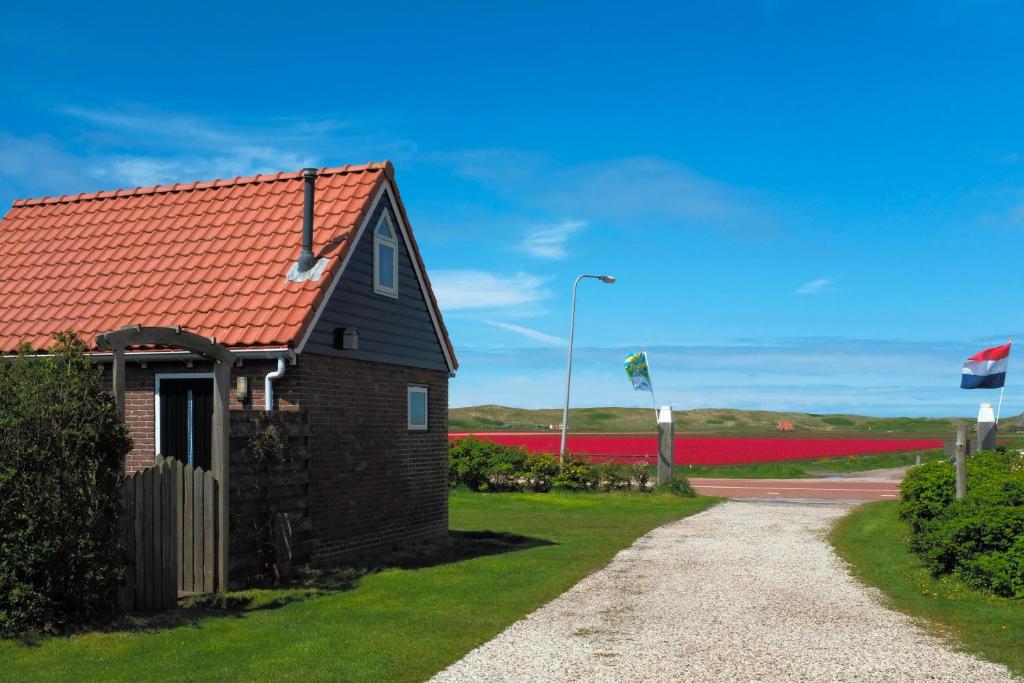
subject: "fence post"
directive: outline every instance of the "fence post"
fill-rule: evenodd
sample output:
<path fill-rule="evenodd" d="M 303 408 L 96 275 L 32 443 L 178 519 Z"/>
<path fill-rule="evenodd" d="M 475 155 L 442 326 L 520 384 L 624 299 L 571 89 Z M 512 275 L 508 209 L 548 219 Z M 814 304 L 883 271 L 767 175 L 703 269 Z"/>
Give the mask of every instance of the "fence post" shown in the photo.
<path fill-rule="evenodd" d="M 966 493 L 966 456 L 968 448 L 967 439 L 967 428 L 962 425 L 957 427 L 957 432 L 955 448 L 956 495 L 956 499 L 962 499 Z"/>
<path fill-rule="evenodd" d="M 658 483 L 669 481 L 672 477 L 674 449 L 674 426 L 671 406 L 664 406 L 659 410 L 657 423 L 659 442 L 657 478 Z"/>

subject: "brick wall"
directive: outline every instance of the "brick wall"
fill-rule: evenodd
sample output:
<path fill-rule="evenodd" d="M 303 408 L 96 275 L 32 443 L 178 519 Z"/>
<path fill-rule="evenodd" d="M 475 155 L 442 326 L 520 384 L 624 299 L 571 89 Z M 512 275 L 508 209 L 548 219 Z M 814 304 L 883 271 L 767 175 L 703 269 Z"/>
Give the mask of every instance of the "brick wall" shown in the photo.
<path fill-rule="evenodd" d="M 437 538 L 448 531 L 447 441 L 448 373 L 443 372 L 303 353 L 296 366 L 287 365 L 285 376 L 275 383 L 276 410 L 307 409 L 311 433 L 310 500 L 315 561 L 331 562 L 386 551 L 406 543 Z M 126 363 L 126 419 L 135 445 L 125 464 L 128 474 L 153 465 L 155 456 L 155 380 L 157 374 L 210 372 L 210 364 L 197 362 L 191 368 L 182 363 Z M 264 410 L 264 376 L 276 368 L 276 361 L 248 361 L 232 370 L 231 410 Z M 411 433 L 407 428 L 407 387 L 411 384 L 428 386 L 428 431 Z M 243 406 L 238 403 L 233 390 L 236 376 L 247 375 L 252 399 Z"/>
<path fill-rule="evenodd" d="M 448 531 L 447 436 L 448 374 L 444 372 L 308 354 L 303 355 L 297 368 L 302 389 L 302 407 L 308 411 L 313 455 L 311 466 L 311 515 L 314 527 L 315 559 L 327 562 L 389 550 L 405 543 L 436 538 Z M 428 431 L 411 433 L 407 428 L 407 387 L 411 384 L 428 386 Z"/>
<path fill-rule="evenodd" d="M 155 435 L 155 397 L 156 375 L 212 372 L 211 364 L 197 361 L 190 368 L 184 362 L 148 363 L 145 367 L 129 360 L 126 364 L 126 393 L 125 400 L 126 420 L 133 442 L 133 448 L 126 460 L 126 472 L 130 474 L 154 464 L 156 452 Z M 276 369 L 276 360 L 246 360 L 241 367 L 233 366 L 231 377 L 230 410 L 264 410 L 264 379 L 266 374 Z M 274 383 L 276 409 L 286 410 L 298 408 L 299 378 L 295 367 L 288 365 L 284 377 Z M 243 405 L 238 402 L 234 389 L 236 378 L 242 374 L 248 378 L 251 399 Z M 111 382 L 111 364 L 106 364 L 104 370 L 107 383 Z"/>

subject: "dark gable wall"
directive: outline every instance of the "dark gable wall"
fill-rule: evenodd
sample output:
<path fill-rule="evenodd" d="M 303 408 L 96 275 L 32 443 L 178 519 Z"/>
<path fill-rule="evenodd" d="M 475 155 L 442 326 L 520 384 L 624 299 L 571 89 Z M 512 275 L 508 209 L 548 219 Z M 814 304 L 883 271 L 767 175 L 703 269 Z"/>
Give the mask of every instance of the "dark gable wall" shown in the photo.
<path fill-rule="evenodd" d="M 399 225 L 385 193 L 381 196 L 340 280 L 310 337 L 304 352 L 435 370 L 449 370 L 414 270 L 412 261 L 403 240 L 399 238 L 399 295 L 397 299 L 373 293 L 373 232 L 383 211 L 387 211 L 397 232 Z M 341 351 L 333 348 L 334 329 L 354 327 L 359 330 L 359 351 Z"/>

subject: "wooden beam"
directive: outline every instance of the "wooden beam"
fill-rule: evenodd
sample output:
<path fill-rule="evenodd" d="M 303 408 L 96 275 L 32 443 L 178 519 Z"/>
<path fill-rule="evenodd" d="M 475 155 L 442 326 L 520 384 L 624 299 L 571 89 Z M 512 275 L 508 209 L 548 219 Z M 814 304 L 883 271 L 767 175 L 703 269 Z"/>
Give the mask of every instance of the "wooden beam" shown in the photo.
<path fill-rule="evenodd" d="M 134 325 L 98 335 L 96 341 L 100 349 L 124 348 L 130 346 L 143 346 L 152 345 L 184 349 L 224 363 L 231 364 L 234 355 L 226 348 L 217 343 L 215 338 L 202 336 L 182 329 L 178 326 L 174 327 L 145 327 Z"/>
<path fill-rule="evenodd" d="M 228 587 L 229 555 L 229 464 L 230 415 L 229 406 L 230 378 L 231 362 L 222 362 L 215 365 L 214 372 L 214 400 L 211 468 L 219 489 L 217 517 L 217 536 L 218 540 L 217 559 L 217 578 L 218 590 L 226 591 Z"/>

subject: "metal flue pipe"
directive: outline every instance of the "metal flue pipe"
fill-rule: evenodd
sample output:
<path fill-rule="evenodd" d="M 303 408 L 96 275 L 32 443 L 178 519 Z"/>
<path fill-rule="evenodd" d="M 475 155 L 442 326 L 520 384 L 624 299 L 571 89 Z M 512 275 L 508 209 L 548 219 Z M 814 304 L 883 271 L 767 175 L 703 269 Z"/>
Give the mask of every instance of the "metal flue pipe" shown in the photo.
<path fill-rule="evenodd" d="M 302 238 L 302 245 L 296 269 L 301 273 L 309 270 L 315 265 L 316 261 L 313 251 L 313 225 L 315 190 L 315 183 L 318 172 L 316 168 L 306 168 L 301 171 L 304 179 L 304 196 Z"/>

